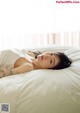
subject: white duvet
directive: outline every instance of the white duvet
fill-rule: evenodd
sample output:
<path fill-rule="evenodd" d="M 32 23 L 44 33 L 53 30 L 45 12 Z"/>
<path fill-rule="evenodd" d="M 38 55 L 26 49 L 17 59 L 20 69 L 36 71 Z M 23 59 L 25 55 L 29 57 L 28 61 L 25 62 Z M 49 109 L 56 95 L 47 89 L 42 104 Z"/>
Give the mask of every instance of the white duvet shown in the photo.
<path fill-rule="evenodd" d="M 56 47 L 52 46 L 54 47 L 39 48 L 36 50 L 46 51 L 50 50 L 51 51 L 61 51 L 66 53 L 73 61 L 71 67 L 61 70 L 36 70 L 22 74 L 11 76 L 3 78 L 0 79 L 0 104 L 5 103 L 10 104 L 10 113 L 80 113 L 80 48 L 64 47 Z M 28 50 L 26 49 L 25 49 L 21 52 L 25 52 Z M 7 112 L 6 112 L 4 113 L 9 113 Z"/>

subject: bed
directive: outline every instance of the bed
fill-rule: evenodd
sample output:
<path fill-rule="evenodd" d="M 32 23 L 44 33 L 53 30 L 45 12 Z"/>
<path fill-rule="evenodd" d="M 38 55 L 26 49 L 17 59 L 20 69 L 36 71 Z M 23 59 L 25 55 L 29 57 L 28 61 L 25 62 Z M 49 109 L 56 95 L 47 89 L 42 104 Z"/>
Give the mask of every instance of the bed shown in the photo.
<path fill-rule="evenodd" d="M 0 79 L 0 113 L 4 113 L 2 112 L 9 113 L 7 112 L 12 113 L 80 113 L 80 48 L 72 47 L 54 46 L 53 46 L 44 47 L 31 49 L 32 48 L 20 50 L 25 53 L 29 50 L 38 50 L 42 52 L 47 51 L 52 51 L 56 52 L 59 51 L 63 52 L 69 56 L 73 61 L 71 67 L 65 69 L 59 70 L 51 70 L 43 69 L 45 70 L 39 69 L 41 70 L 36 70 L 17 75 L 5 77 Z"/>

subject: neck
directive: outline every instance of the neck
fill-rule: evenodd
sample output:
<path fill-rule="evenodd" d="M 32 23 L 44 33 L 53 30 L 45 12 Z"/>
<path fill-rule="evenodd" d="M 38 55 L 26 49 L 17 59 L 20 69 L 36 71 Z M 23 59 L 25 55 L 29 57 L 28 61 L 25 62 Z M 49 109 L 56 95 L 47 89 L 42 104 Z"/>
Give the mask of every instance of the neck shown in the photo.
<path fill-rule="evenodd" d="M 33 63 L 34 70 L 39 69 L 41 69 L 37 59 L 33 59 L 35 60 L 32 60 L 32 65 Z"/>

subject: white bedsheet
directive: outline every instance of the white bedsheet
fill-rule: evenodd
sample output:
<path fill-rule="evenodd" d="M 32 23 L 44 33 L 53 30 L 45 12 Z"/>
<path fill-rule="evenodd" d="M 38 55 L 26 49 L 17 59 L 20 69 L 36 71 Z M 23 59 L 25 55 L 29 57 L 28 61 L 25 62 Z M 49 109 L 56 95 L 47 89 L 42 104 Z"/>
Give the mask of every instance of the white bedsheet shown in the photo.
<path fill-rule="evenodd" d="M 46 50 L 57 51 L 62 51 L 66 53 L 73 61 L 71 67 L 61 70 L 35 70 L 24 74 L 16 75 L 8 77 L 2 78 L 0 80 L 0 104 L 3 103 L 9 103 L 10 105 L 10 113 L 80 113 L 80 50 L 79 48 L 63 47 L 56 47 L 52 48 L 53 47 L 49 48 L 41 49 L 43 51 L 48 51 Z M 26 50 L 23 50 L 23 52 L 26 52 Z"/>

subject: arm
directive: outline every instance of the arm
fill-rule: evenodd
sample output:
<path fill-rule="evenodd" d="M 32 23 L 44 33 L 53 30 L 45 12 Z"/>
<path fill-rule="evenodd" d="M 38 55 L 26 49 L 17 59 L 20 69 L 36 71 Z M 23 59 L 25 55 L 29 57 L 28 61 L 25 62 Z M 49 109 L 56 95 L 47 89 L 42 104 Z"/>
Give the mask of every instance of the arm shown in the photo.
<path fill-rule="evenodd" d="M 12 69 L 13 72 L 15 69 L 16 73 L 17 74 L 23 73 L 33 70 L 33 65 L 32 65 L 28 63 L 24 63 L 24 64 L 16 68 Z"/>
<path fill-rule="evenodd" d="M 12 69 L 8 69 L 4 68 L 4 69 L 0 71 L 0 78 L 7 76 L 18 74 L 24 73 L 29 71 L 33 70 L 33 65 L 28 63 L 24 63 L 24 64 L 16 68 Z"/>

